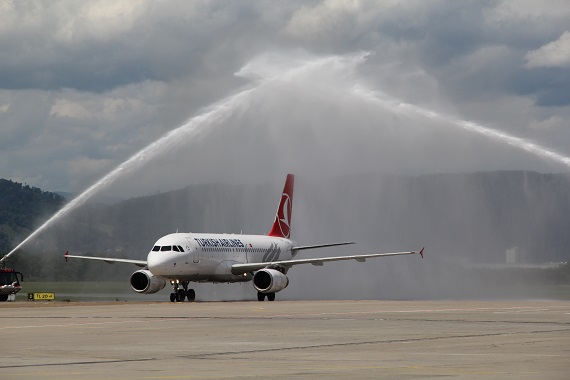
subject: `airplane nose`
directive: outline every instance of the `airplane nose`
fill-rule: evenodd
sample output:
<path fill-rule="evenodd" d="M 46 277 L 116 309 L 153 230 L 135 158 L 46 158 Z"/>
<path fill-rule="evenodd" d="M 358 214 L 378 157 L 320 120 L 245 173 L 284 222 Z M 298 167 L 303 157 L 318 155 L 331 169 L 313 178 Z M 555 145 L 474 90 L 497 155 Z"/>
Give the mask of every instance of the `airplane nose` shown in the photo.
<path fill-rule="evenodd" d="M 168 268 L 171 260 L 162 252 L 150 252 L 147 258 L 147 264 L 150 271 L 155 275 L 159 275 L 164 274 L 168 272 Z"/>

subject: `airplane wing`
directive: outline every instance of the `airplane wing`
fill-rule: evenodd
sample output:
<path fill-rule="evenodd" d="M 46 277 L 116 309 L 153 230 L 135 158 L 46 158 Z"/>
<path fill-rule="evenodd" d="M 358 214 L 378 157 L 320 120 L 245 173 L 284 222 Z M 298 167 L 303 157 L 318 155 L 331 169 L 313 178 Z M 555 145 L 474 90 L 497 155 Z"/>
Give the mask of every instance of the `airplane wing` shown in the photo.
<path fill-rule="evenodd" d="M 111 258 L 101 257 L 85 256 L 73 255 L 69 255 L 68 251 L 67 250 L 64 256 L 67 262 L 68 257 L 69 258 L 73 258 L 84 259 L 104 261 L 110 264 L 113 264 L 117 262 L 122 263 L 128 263 L 136 265 L 140 267 L 145 267 L 147 266 L 147 262 L 142 260 L 133 260 L 127 259 Z"/>
<path fill-rule="evenodd" d="M 233 264 L 231 270 L 232 274 L 237 275 L 251 272 L 266 268 L 283 268 L 288 269 L 295 265 L 310 264 L 317 266 L 321 266 L 326 262 L 351 260 L 355 260 L 360 262 L 364 262 L 369 258 L 415 254 L 420 254 L 423 259 L 423 255 L 424 247 L 418 252 L 414 251 L 408 252 L 379 253 L 360 255 L 343 256 L 319 258 L 305 259 L 287 260 L 271 262 L 252 263 L 240 264 Z"/>
<path fill-rule="evenodd" d="M 316 245 L 300 246 L 292 247 L 292 251 L 294 251 L 294 252 L 303 250 L 319 248 L 337 246 L 355 244 L 355 242 L 342 242 L 340 243 L 333 243 Z"/>

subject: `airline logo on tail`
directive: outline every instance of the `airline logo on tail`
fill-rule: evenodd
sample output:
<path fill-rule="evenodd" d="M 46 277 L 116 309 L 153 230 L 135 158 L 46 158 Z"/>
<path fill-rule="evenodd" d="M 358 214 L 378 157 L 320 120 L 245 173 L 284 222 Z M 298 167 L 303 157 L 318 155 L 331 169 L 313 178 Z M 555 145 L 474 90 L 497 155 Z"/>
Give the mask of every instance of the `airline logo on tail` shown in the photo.
<path fill-rule="evenodd" d="M 271 243 L 270 247 L 265 253 L 262 260 L 264 262 L 270 262 L 279 260 L 279 255 L 280 257 L 281 250 L 277 243 Z"/>
<path fill-rule="evenodd" d="M 288 174 L 279 206 L 272 229 L 268 235 L 271 236 L 290 238 L 293 194 L 294 182 L 294 175 Z"/>

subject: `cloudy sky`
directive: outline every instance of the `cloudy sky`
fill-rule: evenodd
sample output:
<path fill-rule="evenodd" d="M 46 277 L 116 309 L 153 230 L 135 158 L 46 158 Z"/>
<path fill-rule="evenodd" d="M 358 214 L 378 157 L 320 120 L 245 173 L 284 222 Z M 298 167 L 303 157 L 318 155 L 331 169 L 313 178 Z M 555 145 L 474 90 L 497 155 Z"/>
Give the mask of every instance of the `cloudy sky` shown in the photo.
<path fill-rule="evenodd" d="M 55 191 L 80 192 L 165 134 L 183 127 L 123 176 L 106 191 L 124 196 L 171 190 L 200 181 L 277 178 L 292 170 L 310 176 L 326 173 L 336 175 L 357 171 L 408 174 L 517 169 L 567 173 L 568 167 L 483 135 L 463 130 L 456 120 L 465 120 L 534 142 L 564 156 L 570 156 L 570 7 L 566 0 L 464 1 L 447 0 L 419 1 L 222 1 L 34 1 L 0 0 L 0 177 Z"/>

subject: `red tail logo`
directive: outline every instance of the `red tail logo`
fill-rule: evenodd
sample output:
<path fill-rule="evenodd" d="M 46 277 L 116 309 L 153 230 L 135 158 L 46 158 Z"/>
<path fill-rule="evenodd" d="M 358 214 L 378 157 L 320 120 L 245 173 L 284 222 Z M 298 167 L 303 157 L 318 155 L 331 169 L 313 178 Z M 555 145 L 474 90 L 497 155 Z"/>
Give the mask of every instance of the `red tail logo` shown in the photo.
<path fill-rule="evenodd" d="M 282 195 L 274 222 L 271 230 L 268 235 L 270 236 L 290 238 L 291 226 L 292 204 L 293 200 L 294 174 L 288 174 L 287 177 Z"/>

